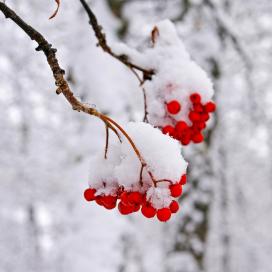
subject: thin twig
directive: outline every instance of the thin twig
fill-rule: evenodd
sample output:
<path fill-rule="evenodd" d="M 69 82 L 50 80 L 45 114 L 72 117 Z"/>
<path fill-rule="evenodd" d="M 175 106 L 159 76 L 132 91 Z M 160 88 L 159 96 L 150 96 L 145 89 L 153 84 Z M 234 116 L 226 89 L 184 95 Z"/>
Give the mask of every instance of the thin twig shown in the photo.
<path fill-rule="evenodd" d="M 140 175 L 139 182 L 142 187 L 143 185 L 143 171 L 144 167 L 145 166 L 141 165 Z"/>
<path fill-rule="evenodd" d="M 106 140 L 105 147 L 104 158 L 107 159 L 107 155 L 109 143 L 109 128 L 107 124 L 105 122 L 106 136 Z"/>

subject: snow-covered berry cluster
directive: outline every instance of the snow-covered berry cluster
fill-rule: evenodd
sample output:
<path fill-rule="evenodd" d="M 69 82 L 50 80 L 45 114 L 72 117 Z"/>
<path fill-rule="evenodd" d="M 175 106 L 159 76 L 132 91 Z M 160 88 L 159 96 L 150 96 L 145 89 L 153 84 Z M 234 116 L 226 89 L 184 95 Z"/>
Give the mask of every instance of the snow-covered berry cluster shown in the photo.
<path fill-rule="evenodd" d="M 143 86 L 146 93 L 146 106 L 148 122 L 181 142 L 182 145 L 188 145 L 190 142 L 195 143 L 201 143 L 204 139 L 202 132 L 204 130 L 212 112 L 215 111 L 215 105 L 212 99 L 214 92 L 212 83 L 206 72 L 194 61 L 191 58 L 182 41 L 176 31 L 174 24 L 167 19 L 158 23 L 152 32 L 152 46 L 144 49 L 141 53 L 124 45 L 117 47 L 118 53 L 127 54 L 132 61 L 147 69 L 151 69 L 155 72 L 150 80 L 145 80 Z"/>
<path fill-rule="evenodd" d="M 191 142 L 196 143 L 201 143 L 204 139 L 202 132 L 204 130 L 212 112 L 215 111 L 215 104 L 211 100 L 214 92 L 212 83 L 204 70 L 191 59 L 184 45 L 178 35 L 173 24 L 169 21 L 162 21 L 155 26 L 158 34 L 153 47 L 145 51 L 146 57 L 150 62 L 153 58 L 153 68 L 156 72 L 151 81 L 146 81 L 144 86 L 146 90 L 147 102 L 148 121 L 153 125 L 161 128 L 163 133 L 167 133 L 171 136 L 180 141 L 182 145 L 187 145 Z"/>
<path fill-rule="evenodd" d="M 140 161 L 137 155 L 133 152 L 132 148 L 125 139 L 120 143 L 111 144 L 107 159 L 103 159 L 103 154 L 97 154 L 92 161 L 92 166 L 94 170 L 91 174 L 89 188 L 84 192 L 84 196 L 87 201 L 93 201 L 107 209 L 113 209 L 117 206 L 120 213 L 124 215 L 139 211 L 147 218 L 151 218 L 156 215 L 159 220 L 164 222 L 170 219 L 172 213 L 176 213 L 180 207 L 175 199 L 181 196 L 182 192 L 182 187 L 186 182 L 186 171 L 187 165 L 180 152 L 180 146 L 178 142 L 167 135 L 163 135 L 160 130 L 155 128 L 148 124 L 144 123 L 136 123 L 130 122 L 126 128 L 126 130 L 137 147 L 144 161 Z"/>

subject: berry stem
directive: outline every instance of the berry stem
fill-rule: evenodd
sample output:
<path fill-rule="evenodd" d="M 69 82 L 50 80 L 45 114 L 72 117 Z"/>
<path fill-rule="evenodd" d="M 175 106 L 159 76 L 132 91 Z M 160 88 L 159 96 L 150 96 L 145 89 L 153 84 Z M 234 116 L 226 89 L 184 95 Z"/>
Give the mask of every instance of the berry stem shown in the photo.
<path fill-rule="evenodd" d="M 107 155 L 109 143 L 109 128 L 107 124 L 105 123 L 106 134 L 106 138 L 105 149 L 104 158 L 107 159 Z"/>
<path fill-rule="evenodd" d="M 164 182 L 168 182 L 172 184 L 173 182 L 171 180 L 167 179 L 160 179 L 162 180 L 157 180 L 156 183 Z"/>
<path fill-rule="evenodd" d="M 140 182 L 139 180 L 141 186 L 143 186 L 142 176 L 143 174 L 144 165 L 141 165 L 140 176 L 140 180 L 139 178 Z"/>

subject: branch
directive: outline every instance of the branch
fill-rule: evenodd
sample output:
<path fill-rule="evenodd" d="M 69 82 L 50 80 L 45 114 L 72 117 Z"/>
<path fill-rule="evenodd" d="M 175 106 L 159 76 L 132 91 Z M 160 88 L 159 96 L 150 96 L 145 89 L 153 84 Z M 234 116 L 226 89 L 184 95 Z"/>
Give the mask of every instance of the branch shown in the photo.
<path fill-rule="evenodd" d="M 0 2 L 0 11 L 4 14 L 7 19 L 10 19 L 24 31 L 30 38 L 38 43 L 37 51 L 42 51 L 45 55 L 54 77 L 56 86 L 58 87 L 56 92 L 58 94 L 62 93 L 74 110 L 98 117 L 98 118 L 104 122 L 106 126 L 110 129 L 118 136 L 119 140 L 121 139 L 117 131 L 117 128 L 125 136 L 131 145 L 135 153 L 139 159 L 142 164 L 146 165 L 144 160 L 136 146 L 133 141 L 130 137 L 120 125 L 113 120 L 107 116 L 99 112 L 95 109 L 87 106 L 81 102 L 75 97 L 68 84 L 64 77 L 65 72 L 60 66 L 57 59 L 56 54 L 57 50 L 53 48 L 51 44 L 36 30 L 24 21 L 11 9 L 3 2 Z"/>
<path fill-rule="evenodd" d="M 145 69 L 131 62 L 127 56 L 123 54 L 121 55 L 115 54 L 107 43 L 106 36 L 102 31 L 103 30 L 102 26 L 100 26 L 95 15 L 85 0 L 80 0 L 81 3 L 89 18 L 89 23 L 92 27 L 94 31 L 96 37 L 98 41 L 98 45 L 107 53 L 111 55 L 113 57 L 121 62 L 129 68 L 131 69 L 135 69 L 143 73 L 143 78 L 146 79 L 151 79 L 151 78 L 154 73 L 154 71 Z"/>

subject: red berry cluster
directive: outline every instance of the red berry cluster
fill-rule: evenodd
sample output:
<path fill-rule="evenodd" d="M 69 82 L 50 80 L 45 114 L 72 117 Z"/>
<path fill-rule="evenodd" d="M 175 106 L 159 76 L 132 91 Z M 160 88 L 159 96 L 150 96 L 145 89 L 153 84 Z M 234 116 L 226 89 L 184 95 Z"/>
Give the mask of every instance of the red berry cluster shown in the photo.
<path fill-rule="evenodd" d="M 177 201 L 173 200 L 168 207 L 157 209 L 153 206 L 150 200 L 151 199 L 147 197 L 146 193 L 142 193 L 138 191 L 127 191 L 123 188 L 119 188 L 114 195 L 107 195 L 103 194 L 99 195 L 97 194 L 97 190 L 93 188 L 87 188 L 84 193 L 84 198 L 88 201 L 95 201 L 99 205 L 104 207 L 107 209 L 114 209 L 117 205 L 119 212 L 123 215 L 127 215 L 141 210 L 141 213 L 147 218 L 152 218 L 156 215 L 159 221 L 164 222 L 168 221 L 170 218 L 172 213 L 176 213 L 179 209 L 179 205 Z M 182 176 L 179 182 L 174 184 L 170 184 L 169 188 L 172 198 L 177 198 L 181 196 L 182 192 L 182 187 L 186 182 L 186 175 L 182 175 Z M 117 204 L 118 200 L 120 202 Z"/>
<path fill-rule="evenodd" d="M 201 103 L 201 95 L 198 93 L 194 93 L 190 95 L 191 107 L 188 114 L 188 118 L 193 124 L 189 125 L 184 121 L 176 121 L 175 126 L 171 125 L 167 125 L 161 129 L 164 134 L 168 134 L 174 138 L 180 141 L 182 145 L 188 145 L 191 141 L 194 143 L 201 143 L 204 139 L 202 132 L 206 126 L 206 122 L 210 119 L 210 114 L 216 110 L 216 104 L 210 101 L 205 104 Z M 166 104 L 167 112 L 170 114 L 175 115 L 179 113 L 181 109 L 182 105 L 177 100 L 173 100 Z"/>

